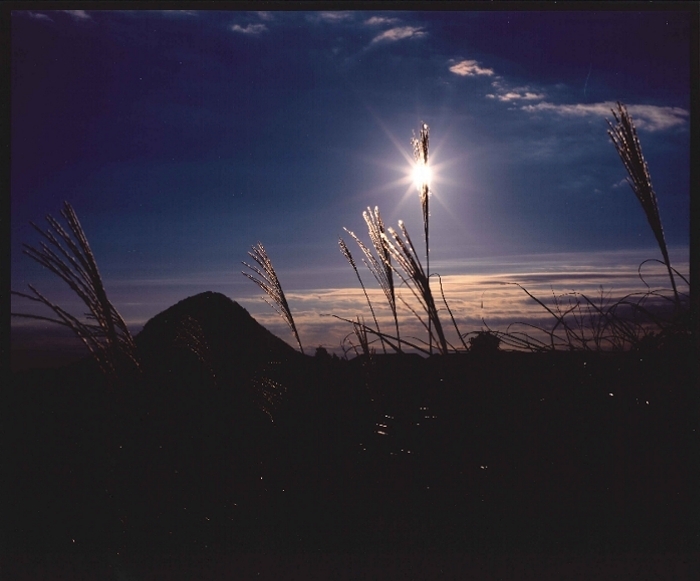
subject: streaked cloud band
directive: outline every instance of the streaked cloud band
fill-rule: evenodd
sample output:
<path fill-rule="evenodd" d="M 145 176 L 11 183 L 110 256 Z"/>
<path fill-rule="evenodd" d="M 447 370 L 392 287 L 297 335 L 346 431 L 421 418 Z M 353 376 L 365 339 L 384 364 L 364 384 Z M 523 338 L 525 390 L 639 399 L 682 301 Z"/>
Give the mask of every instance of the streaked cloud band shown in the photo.
<path fill-rule="evenodd" d="M 634 120 L 637 128 L 653 132 L 665 130 L 686 125 L 689 120 L 689 112 L 679 107 L 665 107 L 650 105 L 628 105 L 627 109 Z M 612 119 L 612 109 L 616 107 L 616 103 L 612 101 L 590 104 L 556 104 L 548 102 L 522 106 L 521 109 L 529 113 L 551 113 L 571 117 L 577 117 L 598 116 Z"/>

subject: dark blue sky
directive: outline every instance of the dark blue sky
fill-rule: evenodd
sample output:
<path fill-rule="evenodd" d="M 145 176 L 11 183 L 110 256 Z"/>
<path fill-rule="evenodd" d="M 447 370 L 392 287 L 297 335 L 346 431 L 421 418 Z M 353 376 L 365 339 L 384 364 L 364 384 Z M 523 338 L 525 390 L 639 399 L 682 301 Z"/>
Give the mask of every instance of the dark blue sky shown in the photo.
<path fill-rule="evenodd" d="M 595 253 L 649 250 L 649 259 L 659 254 L 642 210 L 624 180 L 625 172 L 606 133 L 611 103 L 624 101 L 636 122 L 657 193 L 667 240 L 674 255 L 687 260 L 689 208 L 690 13 L 661 11 L 391 12 L 46 11 L 12 11 L 11 269 L 13 289 L 22 290 L 33 281 L 49 296 L 69 300 L 69 295 L 21 252 L 21 243 L 39 241 L 28 223 L 59 212 L 63 199 L 74 205 L 92 246 L 112 300 L 128 321 L 138 325 L 176 301 L 201 290 L 219 290 L 237 301 L 257 296 L 257 288 L 239 274 L 251 244 L 264 243 L 287 290 L 299 291 L 357 286 L 336 244 L 345 227 L 364 233 L 361 212 L 378 204 L 388 224 L 403 219 L 418 240 L 422 226 L 417 194 L 408 182 L 411 134 L 423 120 L 430 125 L 434 177 L 431 213 L 431 262 L 448 274 L 479 274 L 479 267 L 520 255 L 534 261 L 539 254 Z"/>

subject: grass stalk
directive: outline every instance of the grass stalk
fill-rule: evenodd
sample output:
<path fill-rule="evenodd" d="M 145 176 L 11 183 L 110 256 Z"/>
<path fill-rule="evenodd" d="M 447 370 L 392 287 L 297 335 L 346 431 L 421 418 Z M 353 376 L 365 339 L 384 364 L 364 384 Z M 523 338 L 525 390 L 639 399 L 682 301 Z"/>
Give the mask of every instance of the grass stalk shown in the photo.
<path fill-rule="evenodd" d="M 401 277 L 414 293 L 427 313 L 429 328 L 429 351 L 432 352 L 433 332 L 434 327 L 436 342 L 441 354 L 447 354 L 448 347 L 431 290 L 428 277 L 422 266 L 406 227 L 403 222 L 399 221 L 400 234 L 390 227 L 382 237 L 393 260 L 404 272 L 407 277 Z M 392 264 L 392 268 L 401 276 L 398 270 Z"/>
<path fill-rule="evenodd" d="M 140 365 L 134 340 L 124 320 L 109 300 L 93 252 L 73 207 L 65 201 L 61 213 L 66 227 L 50 215 L 45 216 L 49 226 L 45 231 L 32 222 L 32 227 L 45 239 L 38 248 L 25 244 L 22 252 L 63 280 L 88 308 L 89 312 L 86 316 L 93 323 L 85 323 L 52 302 L 31 285 L 29 287 L 33 294 L 10 291 L 13 295 L 43 304 L 54 312 L 57 318 L 53 318 L 23 313 L 12 313 L 13 316 L 47 321 L 70 328 L 87 347 L 105 374 L 112 375 L 122 371 L 124 360 L 140 371 Z"/>
<path fill-rule="evenodd" d="M 283 319 L 288 325 L 292 331 L 302 354 L 304 353 L 303 347 L 290 309 L 283 290 L 272 263 L 267 254 L 265 249 L 260 242 L 247 253 L 260 266 L 258 267 L 242 261 L 242 264 L 258 275 L 256 277 L 242 270 L 242 274 L 251 280 L 261 288 L 270 298 L 271 302 L 263 297 L 263 300 L 275 310 Z"/>
<path fill-rule="evenodd" d="M 427 179 L 427 170 L 429 155 L 429 126 L 423 122 L 418 137 L 414 136 L 411 141 L 413 149 L 415 163 L 422 169 L 421 174 Z M 430 195 L 429 184 L 425 178 L 418 186 L 424 229 L 425 248 L 426 258 L 426 271 L 428 282 L 430 278 L 429 230 L 429 199 Z M 432 334 L 430 329 L 431 321 L 429 317 L 429 327 L 430 351 L 432 354 Z"/>
<path fill-rule="evenodd" d="M 362 242 L 357 235 L 345 228 L 345 230 L 355 241 L 364 255 L 363 262 L 370 271 L 384 293 L 393 316 L 397 342 L 398 351 L 401 352 L 401 344 L 397 308 L 396 296 L 391 257 L 383 239 L 386 231 L 379 210 L 376 206 L 373 212 L 370 207 L 362 214 L 367 225 L 369 237 L 376 256 L 369 247 Z"/>
<path fill-rule="evenodd" d="M 366 299 L 376 327 L 377 331 L 380 332 L 380 328 L 371 302 L 358 270 L 354 259 L 347 245 L 342 238 L 339 238 L 339 246 L 344 257 L 346 258 L 353 269 L 358 279 Z M 384 353 L 386 353 L 386 348 L 382 339 L 382 348 Z M 357 239 L 353 233 L 348 231 L 350 235 Z M 358 243 L 362 243 L 358 239 Z M 363 246 L 360 247 L 365 250 Z"/>
<path fill-rule="evenodd" d="M 628 174 L 627 180 L 645 212 L 648 222 L 652 229 L 662 254 L 664 262 L 667 268 L 677 305 L 681 305 L 668 253 L 658 207 L 656 195 L 653 188 L 648 166 L 642 152 L 641 145 L 633 121 L 624 104 L 617 102 L 618 111 L 611 110 L 616 124 L 614 125 L 607 119 L 609 128 L 608 133 Z"/>
<path fill-rule="evenodd" d="M 386 230 L 377 205 L 373 211 L 369 208 L 363 213 L 363 217 L 366 223 L 371 242 L 379 259 L 378 261 L 372 261 L 368 259 L 368 267 L 372 264 L 370 269 L 385 295 L 394 319 L 396 336 L 398 341 L 399 352 L 401 349 L 400 333 L 398 324 L 397 307 L 392 265 L 390 253 L 383 240 Z"/>

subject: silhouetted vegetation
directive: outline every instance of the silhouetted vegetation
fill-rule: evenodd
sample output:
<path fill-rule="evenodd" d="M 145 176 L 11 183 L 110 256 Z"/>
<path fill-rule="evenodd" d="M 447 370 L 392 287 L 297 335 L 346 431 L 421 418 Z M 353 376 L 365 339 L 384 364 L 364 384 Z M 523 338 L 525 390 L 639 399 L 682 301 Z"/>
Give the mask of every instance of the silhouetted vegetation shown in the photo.
<path fill-rule="evenodd" d="M 303 349 L 291 311 L 273 265 L 266 252 L 262 244 L 259 243 L 248 253 L 259 266 L 259 268 L 243 262 L 244 266 L 253 271 L 257 277 L 245 272 L 243 274 L 258 285 L 270 298 L 272 302 L 266 301 L 285 321 L 292 331 L 302 354 Z"/>
<path fill-rule="evenodd" d="M 475 335 L 469 338 L 469 349 L 471 353 L 488 354 L 493 353 L 499 350 L 501 340 L 498 335 L 489 331 L 478 331 Z"/>
<path fill-rule="evenodd" d="M 89 309 L 89 315 L 81 319 L 71 314 L 45 297 L 33 286 L 29 285 L 32 295 L 12 290 L 13 295 L 42 304 L 52 310 L 57 318 L 14 312 L 13 316 L 47 321 L 70 328 L 91 352 L 103 371 L 110 375 L 125 372 L 124 365 L 140 367 L 133 339 L 124 321 L 108 298 L 93 254 L 76 214 L 69 203 L 65 202 L 61 214 L 67 226 L 67 230 L 50 214 L 45 217 L 50 226 L 44 231 L 32 223 L 33 227 L 48 243 L 42 241 L 39 248 L 24 244 L 24 253 L 64 281 Z"/>

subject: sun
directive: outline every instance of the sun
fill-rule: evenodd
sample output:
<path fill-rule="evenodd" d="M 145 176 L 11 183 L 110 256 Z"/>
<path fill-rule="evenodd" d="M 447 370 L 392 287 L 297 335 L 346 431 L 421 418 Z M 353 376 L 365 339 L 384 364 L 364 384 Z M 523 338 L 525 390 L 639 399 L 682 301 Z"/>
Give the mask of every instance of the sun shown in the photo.
<path fill-rule="evenodd" d="M 361 197 L 373 199 L 370 205 L 376 205 L 375 196 L 380 193 L 393 192 L 405 187 L 405 191 L 392 210 L 391 215 L 399 215 L 406 205 L 410 205 L 417 192 L 422 196 L 426 185 L 428 196 L 451 213 L 448 205 L 449 201 L 445 186 L 451 189 L 461 186 L 450 177 L 450 167 L 462 163 L 463 155 L 441 160 L 441 152 L 446 142 L 443 135 L 430 149 L 428 162 L 416 155 L 414 139 L 416 139 L 414 131 L 412 140 L 408 134 L 404 134 L 405 139 L 400 139 L 396 135 L 370 106 L 365 104 L 366 108 L 382 131 L 395 147 L 400 158 L 389 161 L 383 161 L 374 157 L 367 159 L 372 163 L 383 167 L 399 175 L 376 187 L 362 192 Z M 420 129 L 428 129 L 425 122 L 421 122 Z"/>
<path fill-rule="evenodd" d="M 414 164 L 412 171 L 412 178 L 413 182 L 417 189 L 421 189 L 426 184 L 429 188 L 432 178 L 432 171 L 429 165 L 420 162 Z"/>

